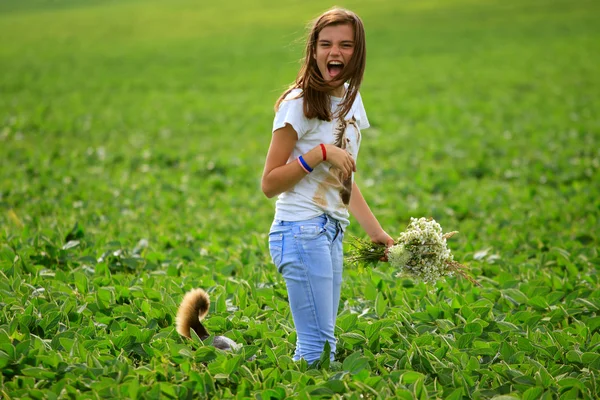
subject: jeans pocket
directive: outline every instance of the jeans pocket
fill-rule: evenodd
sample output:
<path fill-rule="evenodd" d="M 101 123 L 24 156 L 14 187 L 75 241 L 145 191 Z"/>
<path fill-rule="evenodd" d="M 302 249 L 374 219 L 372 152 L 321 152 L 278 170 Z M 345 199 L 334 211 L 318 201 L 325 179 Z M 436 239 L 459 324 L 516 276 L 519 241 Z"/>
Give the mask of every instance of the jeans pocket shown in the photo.
<path fill-rule="evenodd" d="M 278 232 L 274 232 L 269 234 L 269 249 L 272 260 L 278 270 L 282 261 L 283 247 L 283 233 Z"/>
<path fill-rule="evenodd" d="M 295 232 L 295 238 L 305 240 L 310 240 L 315 239 L 324 234 L 326 230 L 324 226 L 319 224 L 307 224 L 298 226 Z"/>

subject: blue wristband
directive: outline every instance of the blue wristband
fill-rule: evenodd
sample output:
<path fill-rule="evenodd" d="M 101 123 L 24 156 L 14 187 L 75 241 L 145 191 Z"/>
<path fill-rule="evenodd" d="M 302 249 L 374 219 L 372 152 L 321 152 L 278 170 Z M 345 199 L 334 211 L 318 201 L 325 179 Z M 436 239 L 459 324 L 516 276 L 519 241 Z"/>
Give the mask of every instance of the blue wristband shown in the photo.
<path fill-rule="evenodd" d="M 305 170 L 307 173 L 311 173 L 313 170 L 305 161 L 302 156 L 299 156 L 298 159 L 301 165 Z"/>

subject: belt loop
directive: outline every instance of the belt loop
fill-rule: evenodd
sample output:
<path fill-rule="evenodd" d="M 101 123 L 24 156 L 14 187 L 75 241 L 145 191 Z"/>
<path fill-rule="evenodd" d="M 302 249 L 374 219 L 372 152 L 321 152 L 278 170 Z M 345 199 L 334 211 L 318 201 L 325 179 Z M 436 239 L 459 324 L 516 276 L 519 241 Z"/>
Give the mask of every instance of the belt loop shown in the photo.
<path fill-rule="evenodd" d="M 336 219 L 331 218 L 335 221 L 334 225 L 336 229 L 335 230 L 335 234 L 332 240 L 333 241 L 335 241 L 339 235 L 342 230 L 341 231 L 341 226 L 340 222 Z"/>

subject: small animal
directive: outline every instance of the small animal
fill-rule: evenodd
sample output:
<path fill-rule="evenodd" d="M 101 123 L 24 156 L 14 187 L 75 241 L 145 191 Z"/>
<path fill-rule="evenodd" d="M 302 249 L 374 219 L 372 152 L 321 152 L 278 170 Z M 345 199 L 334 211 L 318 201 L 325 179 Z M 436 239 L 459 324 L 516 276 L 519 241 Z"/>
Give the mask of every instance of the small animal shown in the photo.
<path fill-rule="evenodd" d="M 185 295 L 178 309 L 176 320 L 176 328 L 178 333 L 185 337 L 190 338 L 191 336 L 190 331 L 194 330 L 200 339 L 204 340 L 211 336 L 204 326 L 201 321 L 205 318 L 208 312 L 210 304 L 210 299 L 207 293 L 202 289 L 197 288 L 190 291 Z M 224 336 L 215 336 L 212 345 L 217 348 L 223 350 L 235 350 L 241 346 L 231 339 Z"/>

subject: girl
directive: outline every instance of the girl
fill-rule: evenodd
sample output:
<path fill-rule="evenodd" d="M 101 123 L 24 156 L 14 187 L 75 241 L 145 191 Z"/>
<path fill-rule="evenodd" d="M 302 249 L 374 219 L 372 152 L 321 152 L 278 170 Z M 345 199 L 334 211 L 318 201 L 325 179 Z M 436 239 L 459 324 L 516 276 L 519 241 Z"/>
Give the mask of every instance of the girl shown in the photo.
<path fill-rule="evenodd" d="M 366 46 L 363 24 L 359 17 L 350 11 L 334 7 L 316 19 L 307 39 L 304 62 L 295 81 L 276 102 L 272 137 L 262 178 L 262 190 L 268 198 L 278 195 L 274 220 L 269 235 L 269 250 L 274 263 L 285 279 L 292 314 L 297 333 L 297 342 L 294 360 L 305 359 L 309 364 L 319 360 L 326 341 L 330 344 L 332 361 L 336 350 L 334 331 L 339 303 L 342 278 L 343 258 L 342 240 L 351 213 L 374 242 L 391 245 L 394 241 L 382 228 L 367 204 L 353 178 L 361 137 L 361 130 L 368 128 L 369 124 L 359 92 L 365 67 Z"/>

